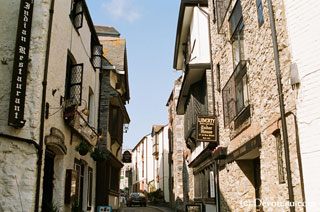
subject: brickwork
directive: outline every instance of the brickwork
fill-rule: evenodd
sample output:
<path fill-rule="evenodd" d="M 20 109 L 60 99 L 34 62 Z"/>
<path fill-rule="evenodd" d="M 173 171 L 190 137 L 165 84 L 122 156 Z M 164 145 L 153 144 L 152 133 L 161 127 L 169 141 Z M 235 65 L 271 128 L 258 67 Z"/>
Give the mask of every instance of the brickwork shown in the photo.
<path fill-rule="evenodd" d="M 277 83 L 268 7 L 267 1 L 262 1 L 264 22 L 259 28 L 256 1 L 249 1 L 241 0 L 244 27 L 244 52 L 247 63 L 247 71 L 250 118 L 237 128 L 233 123 L 225 125 L 222 92 L 215 89 L 216 108 L 219 124 L 219 133 L 220 145 L 228 148 L 228 154 L 259 134 L 261 138 L 261 146 L 259 150 L 261 182 L 260 199 L 265 202 L 288 202 L 288 190 L 287 181 L 283 184 L 279 184 L 276 138 L 272 133 L 276 130 L 281 130 L 279 103 Z M 229 162 L 219 173 L 221 205 L 221 211 L 254 211 L 255 189 L 254 190 L 252 163 L 239 160 Z M 218 34 L 216 24 L 213 20 L 213 9 L 212 1 L 209 1 L 209 10 L 211 14 L 212 57 L 214 67 L 220 64 L 221 88 L 225 86 L 234 70 L 231 41 L 228 21 L 236 1 L 232 0 L 221 29 Z M 279 49 L 280 66 L 286 112 L 295 112 L 294 93 L 290 84 L 290 73 L 291 57 L 286 26 L 286 21 L 282 1 L 274 0 L 273 3 L 276 22 L 277 38 Z M 287 115 L 287 120 L 291 166 L 295 201 L 302 202 L 302 187 L 298 163 L 296 131 L 293 116 Z M 264 206 L 263 211 L 275 211 L 272 206 Z M 288 208 L 280 207 L 276 211 L 288 211 Z M 296 211 L 303 211 L 302 207 L 296 207 Z M 248 202 L 252 204 L 243 204 Z"/>

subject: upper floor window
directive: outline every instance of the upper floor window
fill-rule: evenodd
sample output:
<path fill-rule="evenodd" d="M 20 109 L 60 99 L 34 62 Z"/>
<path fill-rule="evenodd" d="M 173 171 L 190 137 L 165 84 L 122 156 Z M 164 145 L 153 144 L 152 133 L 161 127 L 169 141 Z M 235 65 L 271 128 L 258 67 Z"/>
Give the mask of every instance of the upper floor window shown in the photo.
<path fill-rule="evenodd" d="M 241 60 L 244 60 L 244 37 L 243 32 L 244 26 L 242 14 L 242 10 L 241 5 L 239 0 L 238 0 L 230 17 L 229 23 L 230 21 L 231 38 L 233 54 L 233 58 L 234 66 L 235 68 Z"/>
<path fill-rule="evenodd" d="M 115 106 L 111 106 L 110 108 L 109 117 L 110 115 L 109 124 L 109 131 L 112 140 L 116 140 L 119 144 L 122 144 L 123 132 L 123 117 L 121 112 L 120 107 Z"/>
<path fill-rule="evenodd" d="M 83 0 L 73 0 L 72 4 L 70 17 L 74 26 L 77 30 L 81 28 L 83 25 Z"/>
<path fill-rule="evenodd" d="M 72 59 L 70 55 L 68 55 L 67 62 L 66 80 L 65 95 L 65 99 L 69 101 L 68 103 L 73 104 L 81 105 L 82 95 L 82 89 L 83 69 L 83 64 L 75 64 Z"/>
<path fill-rule="evenodd" d="M 103 48 L 99 41 L 94 38 L 94 36 L 91 36 L 91 62 L 94 68 L 99 69 L 102 67 Z"/>
<path fill-rule="evenodd" d="M 243 32 L 244 26 L 240 1 L 238 0 L 234 8 L 229 20 L 230 24 L 231 38 L 233 57 L 234 71 L 227 83 L 223 89 L 223 98 L 225 125 L 229 124 L 233 120 L 235 119 L 235 128 L 238 126 L 250 116 L 248 92 L 247 71 L 247 65 L 245 60 L 244 47 L 244 36 Z"/>
<path fill-rule="evenodd" d="M 256 0 L 257 8 L 258 19 L 259 27 L 263 24 L 264 21 L 263 16 L 263 9 L 262 0 Z"/>
<path fill-rule="evenodd" d="M 91 88 L 89 88 L 89 94 L 88 111 L 89 111 L 88 116 L 88 122 L 90 126 L 94 126 L 95 122 L 95 103 L 94 94 Z"/>
<path fill-rule="evenodd" d="M 185 105 L 184 126 L 185 139 L 187 139 L 192 133 L 195 128 L 196 123 L 197 115 L 206 115 L 208 114 L 208 110 L 207 97 L 208 99 L 207 91 L 207 87 L 205 73 L 203 77 L 199 82 L 197 82 L 190 86 L 190 89 L 188 98 Z"/>
<path fill-rule="evenodd" d="M 231 2 L 231 0 L 216 0 L 216 8 L 217 22 L 218 30 L 219 32 L 222 26 L 227 13 L 229 7 Z"/>

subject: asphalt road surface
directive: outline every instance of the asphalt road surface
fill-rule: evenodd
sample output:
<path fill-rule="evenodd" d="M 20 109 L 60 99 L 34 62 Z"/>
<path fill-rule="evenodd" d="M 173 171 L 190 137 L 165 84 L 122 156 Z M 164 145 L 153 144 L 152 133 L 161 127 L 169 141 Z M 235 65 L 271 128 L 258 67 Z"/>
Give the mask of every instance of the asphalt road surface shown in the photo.
<path fill-rule="evenodd" d="M 153 208 L 145 207 L 135 206 L 131 206 L 133 207 L 125 207 L 120 210 L 120 212 L 161 212 L 158 210 Z"/>

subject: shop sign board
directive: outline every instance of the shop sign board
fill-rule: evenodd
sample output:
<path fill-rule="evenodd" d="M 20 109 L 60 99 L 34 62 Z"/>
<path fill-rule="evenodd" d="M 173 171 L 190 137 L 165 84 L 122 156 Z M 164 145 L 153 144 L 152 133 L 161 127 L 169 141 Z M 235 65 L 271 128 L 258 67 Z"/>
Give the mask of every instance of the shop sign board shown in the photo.
<path fill-rule="evenodd" d="M 31 34 L 31 30 L 33 9 L 34 0 L 21 0 L 18 21 L 17 33 L 15 49 L 14 58 L 12 77 L 11 92 L 9 111 L 8 125 L 17 128 L 21 128 L 25 125 L 24 114 L 24 110 L 26 90 L 27 73 L 28 69 L 29 55 L 29 48 Z"/>
<path fill-rule="evenodd" d="M 187 204 L 186 207 L 186 212 L 201 212 L 202 210 L 201 209 L 201 205 L 197 204 Z"/>
<path fill-rule="evenodd" d="M 198 141 L 213 142 L 217 142 L 217 126 L 215 117 L 211 116 L 197 116 L 196 131 L 196 140 Z"/>

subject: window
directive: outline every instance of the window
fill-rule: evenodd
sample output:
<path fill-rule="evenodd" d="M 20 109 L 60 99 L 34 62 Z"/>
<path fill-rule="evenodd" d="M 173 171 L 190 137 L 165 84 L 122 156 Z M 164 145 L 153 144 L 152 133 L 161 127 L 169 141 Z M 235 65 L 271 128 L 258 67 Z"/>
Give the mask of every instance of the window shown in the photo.
<path fill-rule="evenodd" d="M 284 162 L 283 164 L 283 145 L 281 137 L 280 130 L 277 130 L 273 135 L 275 136 L 276 140 L 277 153 L 278 167 L 278 172 L 279 184 L 281 184 L 285 183 Z"/>
<path fill-rule="evenodd" d="M 120 107 L 112 106 L 110 108 L 110 114 L 109 131 L 112 139 L 117 141 L 118 143 L 122 143 L 123 129 L 123 119 Z"/>
<path fill-rule="evenodd" d="M 217 24 L 218 30 L 219 32 L 222 26 L 227 13 L 229 7 L 231 2 L 231 0 L 216 0 L 216 8 L 217 20 Z"/>
<path fill-rule="evenodd" d="M 99 44 L 99 41 L 95 40 L 97 39 L 93 37 L 95 36 L 91 36 L 91 62 L 94 68 L 99 69 L 102 67 L 102 59 L 103 49 L 102 45 Z"/>
<path fill-rule="evenodd" d="M 230 24 L 231 37 L 233 56 L 233 63 L 235 68 L 233 73 L 227 83 L 223 89 L 223 97 L 225 125 L 229 124 L 233 120 L 236 118 L 235 123 L 235 128 L 241 125 L 250 115 L 250 111 L 248 93 L 247 66 L 245 61 L 244 48 L 244 39 L 243 32 L 244 26 L 240 1 L 238 0 L 234 8 L 229 20 Z"/>
<path fill-rule="evenodd" d="M 94 94 L 91 88 L 89 88 L 89 96 L 88 111 L 89 111 L 88 116 L 88 121 L 89 125 L 94 127 L 95 121 L 95 112 L 94 108 L 95 110 L 94 104 L 95 106 L 94 102 L 95 104 L 94 98 Z"/>
<path fill-rule="evenodd" d="M 220 66 L 219 62 L 216 66 L 216 86 L 218 91 L 220 92 L 221 91 L 220 78 Z"/>
<path fill-rule="evenodd" d="M 262 0 L 256 0 L 257 8 L 258 19 L 259 27 L 263 24 L 264 21 L 263 16 L 263 9 Z"/>
<path fill-rule="evenodd" d="M 241 5 L 239 0 L 238 0 L 230 17 L 229 23 L 230 21 L 231 38 L 233 54 L 233 57 L 234 67 L 236 67 L 240 61 L 244 59 L 244 44 L 243 40 L 244 40 L 243 32 L 244 26 L 242 14 L 242 10 Z"/>
<path fill-rule="evenodd" d="M 70 101 L 68 103 L 81 105 L 82 95 L 82 90 L 83 70 L 83 64 L 74 64 L 70 56 L 68 56 L 67 61 L 67 68 L 66 79 L 65 98 L 65 99 Z"/>
<path fill-rule="evenodd" d="M 184 132 L 186 141 L 188 138 L 192 133 L 195 128 L 196 123 L 197 115 L 207 115 L 208 111 L 207 98 L 207 91 L 206 86 L 207 88 L 205 73 L 204 75 L 200 81 L 195 83 L 190 86 L 189 96 L 187 100 L 185 105 L 184 126 L 185 131 Z"/>
<path fill-rule="evenodd" d="M 260 161 L 260 157 L 253 159 L 253 163 L 254 177 L 254 186 L 255 190 L 256 206 L 256 211 L 260 211 L 261 210 L 260 206 L 261 206 L 260 202 L 261 194 L 261 174 Z"/>
<path fill-rule="evenodd" d="M 207 170 L 204 170 L 194 175 L 194 187 L 195 199 L 200 199 L 215 198 L 215 188 L 214 171 L 211 169 Z"/>
<path fill-rule="evenodd" d="M 78 173 L 78 177 L 76 185 L 77 185 L 76 190 L 76 194 L 79 194 L 76 197 L 75 203 L 77 204 L 79 208 L 82 208 L 83 204 L 83 194 L 84 176 L 84 165 L 79 160 L 75 159 L 74 168 Z"/>
<path fill-rule="evenodd" d="M 88 210 L 90 210 L 92 205 L 92 190 L 93 184 L 92 186 L 93 178 L 93 171 L 91 167 L 88 167 L 88 186 L 87 201 L 87 206 Z"/>
<path fill-rule="evenodd" d="M 72 22 L 74 26 L 77 30 L 81 28 L 83 24 L 83 0 L 74 0 L 72 3 L 71 12 L 70 17 Z"/>

